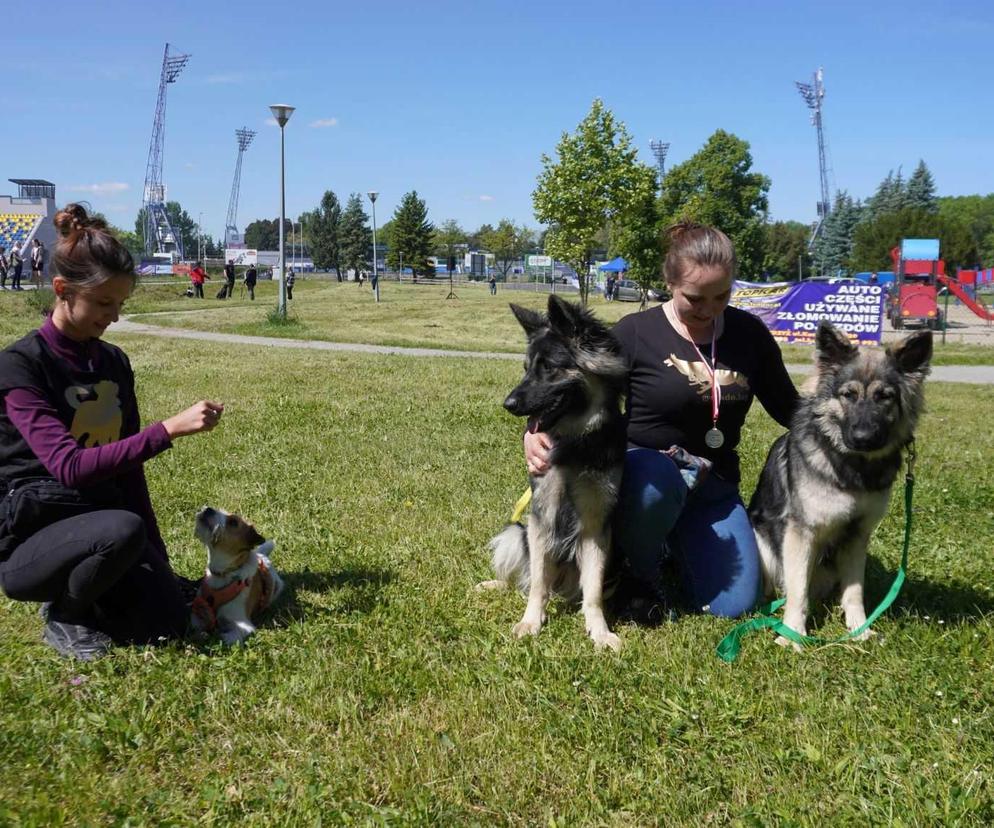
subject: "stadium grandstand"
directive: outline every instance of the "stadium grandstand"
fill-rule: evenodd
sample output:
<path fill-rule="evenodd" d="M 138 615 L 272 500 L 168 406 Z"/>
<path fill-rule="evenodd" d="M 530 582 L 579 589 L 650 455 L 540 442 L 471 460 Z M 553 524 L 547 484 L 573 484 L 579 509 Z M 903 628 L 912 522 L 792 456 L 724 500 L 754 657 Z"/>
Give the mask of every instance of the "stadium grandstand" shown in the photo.
<path fill-rule="evenodd" d="M 49 252 L 57 238 L 54 223 L 55 209 L 55 185 L 48 181 L 37 179 L 8 179 L 19 188 L 17 196 L 0 195 L 0 244 L 9 252 L 15 243 L 19 244 L 22 250 L 27 250 L 33 239 L 38 238 Z M 24 269 L 29 272 L 29 265 Z"/>

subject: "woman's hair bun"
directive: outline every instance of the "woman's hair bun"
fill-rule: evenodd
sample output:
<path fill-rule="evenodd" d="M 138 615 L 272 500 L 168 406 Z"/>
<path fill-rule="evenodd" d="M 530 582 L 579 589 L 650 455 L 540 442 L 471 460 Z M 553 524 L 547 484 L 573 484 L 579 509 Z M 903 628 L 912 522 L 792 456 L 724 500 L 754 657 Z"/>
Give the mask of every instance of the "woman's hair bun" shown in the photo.
<path fill-rule="evenodd" d="M 666 230 L 666 235 L 671 242 L 679 240 L 686 235 L 695 231 L 706 229 L 704 225 L 688 220 L 684 220 L 671 225 Z"/>
<path fill-rule="evenodd" d="M 89 216 L 84 206 L 78 203 L 71 203 L 64 206 L 55 216 L 54 223 L 57 230 L 62 237 L 67 237 L 90 228 L 104 230 L 107 226 L 106 221 L 99 216 L 93 217 Z"/>

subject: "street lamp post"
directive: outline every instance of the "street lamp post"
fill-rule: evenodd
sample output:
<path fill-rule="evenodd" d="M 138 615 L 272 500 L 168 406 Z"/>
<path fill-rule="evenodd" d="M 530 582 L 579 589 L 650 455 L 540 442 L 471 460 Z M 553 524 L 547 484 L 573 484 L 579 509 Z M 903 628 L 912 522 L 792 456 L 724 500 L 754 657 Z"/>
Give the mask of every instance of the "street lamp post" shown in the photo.
<path fill-rule="evenodd" d="M 373 264 L 374 270 L 373 279 L 375 299 L 377 303 L 380 301 L 380 292 L 377 265 L 376 227 L 375 203 L 379 192 L 370 190 L 367 194 L 371 202 L 372 208 L 373 232 Z"/>
<path fill-rule="evenodd" d="M 278 313 L 282 317 L 286 317 L 286 269 L 285 246 L 285 151 L 284 128 L 295 108 L 286 104 L 270 105 L 272 114 L 280 128 L 281 144 L 281 201 L 279 235 L 280 270 L 279 281 Z"/>

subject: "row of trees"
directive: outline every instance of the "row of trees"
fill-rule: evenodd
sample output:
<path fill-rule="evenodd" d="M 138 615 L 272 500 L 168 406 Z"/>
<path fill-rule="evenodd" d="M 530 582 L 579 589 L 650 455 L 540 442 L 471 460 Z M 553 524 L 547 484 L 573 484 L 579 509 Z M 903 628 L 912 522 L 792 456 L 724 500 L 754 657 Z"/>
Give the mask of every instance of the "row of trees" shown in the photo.
<path fill-rule="evenodd" d="M 600 100 L 595 100 L 589 113 L 573 134 L 564 134 L 556 148 L 556 159 L 542 155 L 543 169 L 532 197 L 537 218 L 550 227 L 545 238 L 545 250 L 556 258 L 571 264 L 579 275 L 583 302 L 588 294 L 587 275 L 595 253 L 607 242 L 608 256 L 622 255 L 629 263 L 629 276 L 646 286 L 658 280 L 665 247 L 664 229 L 679 221 L 692 221 L 720 226 L 735 243 L 742 273 L 755 274 L 762 269 L 767 242 L 766 218 L 769 177 L 753 171 L 749 144 L 724 130 L 717 130 L 697 153 L 682 164 L 672 167 L 660 183 L 655 170 L 637 160 L 637 151 L 628 132 Z"/>
<path fill-rule="evenodd" d="M 513 265 L 527 253 L 536 250 L 536 237 L 533 230 L 503 218 L 496 227 L 486 224 L 469 234 L 452 218 L 436 226 L 429 220 L 427 205 L 415 190 L 404 195 L 391 218 L 378 229 L 377 244 L 387 248 L 386 265 L 390 269 L 410 268 L 418 275 L 434 275 L 436 269 L 428 257 L 458 256 L 465 248 L 493 253 L 498 268 L 506 278 Z M 335 193 L 329 190 L 315 209 L 301 215 L 302 234 L 317 269 L 336 271 L 341 281 L 343 271 L 356 270 L 369 266 L 372 254 L 372 231 L 359 194 L 352 193 L 343 211 Z M 250 248 L 277 249 L 280 221 L 261 219 L 250 222 L 245 231 L 245 243 Z M 284 231 L 289 235 L 291 222 L 287 220 Z"/>
<path fill-rule="evenodd" d="M 855 200 L 845 192 L 839 192 L 814 250 L 817 266 L 830 273 L 884 270 L 893 266 L 889 251 L 904 238 L 939 238 L 948 271 L 994 260 L 994 195 L 937 198 L 934 180 L 924 161 L 920 161 L 910 178 L 905 181 L 901 173 L 890 172 L 881 182 L 872 196 L 863 201 Z"/>

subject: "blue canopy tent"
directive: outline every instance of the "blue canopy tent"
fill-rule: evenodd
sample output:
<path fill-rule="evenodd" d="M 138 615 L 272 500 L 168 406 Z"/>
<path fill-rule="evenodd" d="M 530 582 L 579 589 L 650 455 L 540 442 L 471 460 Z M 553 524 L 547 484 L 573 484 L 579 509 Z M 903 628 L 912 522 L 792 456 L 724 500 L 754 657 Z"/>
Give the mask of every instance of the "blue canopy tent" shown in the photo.
<path fill-rule="evenodd" d="M 628 269 L 628 263 L 620 256 L 602 265 L 598 269 L 599 271 L 616 272 L 626 272 Z"/>

